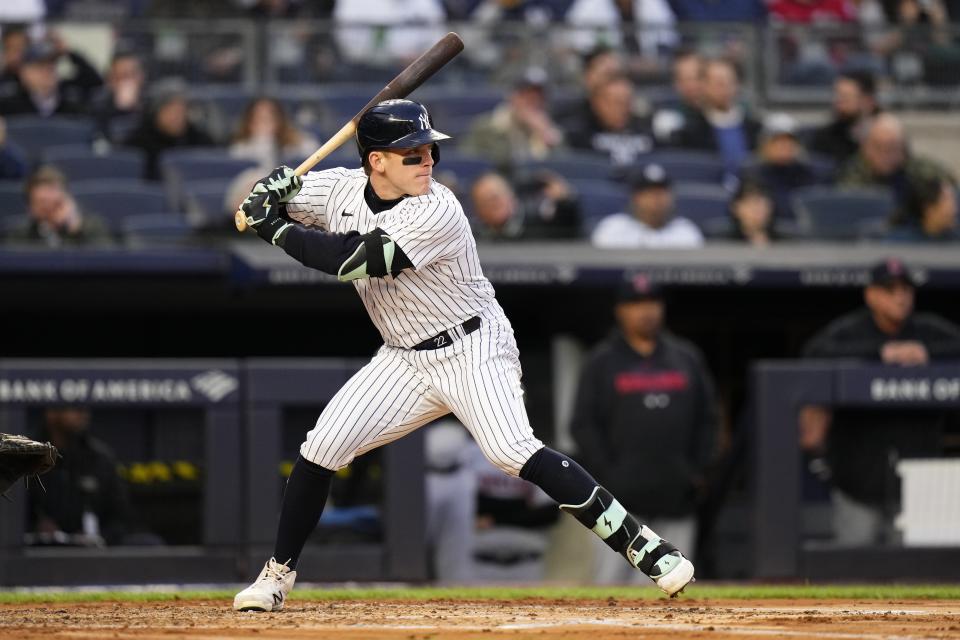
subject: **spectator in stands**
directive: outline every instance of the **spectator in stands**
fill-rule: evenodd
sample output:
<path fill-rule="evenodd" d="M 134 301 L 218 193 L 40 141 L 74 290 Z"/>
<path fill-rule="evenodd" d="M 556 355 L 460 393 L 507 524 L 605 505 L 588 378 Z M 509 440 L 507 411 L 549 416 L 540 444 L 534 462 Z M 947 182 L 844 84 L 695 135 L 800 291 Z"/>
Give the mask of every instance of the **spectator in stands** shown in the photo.
<path fill-rule="evenodd" d="M 91 112 L 105 137 L 115 141 L 114 123 L 130 122 L 141 117 L 146 105 L 146 77 L 141 59 L 135 53 L 128 51 L 120 51 L 113 56 L 106 77 L 105 85 L 92 100 Z"/>
<path fill-rule="evenodd" d="M 653 150 L 653 137 L 648 123 L 633 112 L 634 90 L 632 81 L 624 74 L 607 76 L 596 84 L 589 95 L 589 111 L 577 120 L 566 124 L 566 138 L 569 146 L 607 156 L 615 166 L 626 166 L 632 164 L 638 156 Z"/>
<path fill-rule="evenodd" d="M 875 117 L 870 124 L 859 153 L 845 164 L 837 181 L 840 186 L 889 188 L 893 193 L 896 203 L 896 208 L 904 210 L 917 210 L 918 195 L 924 181 L 938 177 L 955 182 L 949 171 L 933 160 L 908 153 L 907 145 L 902 124 L 894 115 L 884 113 Z"/>
<path fill-rule="evenodd" d="M 835 38 L 811 37 L 816 31 L 811 31 L 810 26 L 821 27 L 857 22 L 857 10 L 854 2 L 847 0 L 772 0 L 769 4 L 771 22 L 781 27 L 776 33 L 776 45 L 780 53 L 780 73 L 785 83 L 800 85 L 817 85 L 828 84 L 835 79 L 838 60 L 845 60 L 846 52 L 841 49 L 846 43 L 838 44 Z"/>
<path fill-rule="evenodd" d="M 699 111 L 691 114 L 677 134 L 676 143 L 681 147 L 716 152 L 722 157 L 729 170 L 735 172 L 755 148 L 761 125 L 739 100 L 740 87 L 736 68 L 732 62 L 722 59 L 711 59 L 704 64 L 703 103 Z"/>
<path fill-rule="evenodd" d="M 767 14 L 766 3 L 762 0 L 725 0 L 721 2 L 716 0 L 671 0 L 671 5 L 679 21 L 684 22 L 760 22 L 766 19 Z"/>
<path fill-rule="evenodd" d="M 162 152 L 171 148 L 209 146 L 214 144 L 212 137 L 203 129 L 191 122 L 189 118 L 187 96 L 183 87 L 177 83 L 168 83 L 155 86 L 149 110 L 145 112 L 140 124 L 124 141 L 125 145 L 142 149 L 146 155 L 145 178 L 151 180 L 160 180 L 160 160 Z"/>
<path fill-rule="evenodd" d="M 789 24 L 808 24 L 841 23 L 852 22 L 856 20 L 856 3 L 848 0 L 772 0 L 767 4 L 771 19 Z"/>
<path fill-rule="evenodd" d="M 481 175 L 474 183 L 471 190 L 471 198 L 474 216 L 474 233 L 480 240 L 521 240 L 578 238 L 580 233 L 580 215 L 578 202 L 569 185 L 558 174 L 543 171 L 519 181 L 515 188 L 502 174 L 491 172 Z"/>
<path fill-rule="evenodd" d="M 899 412 L 891 409 L 866 413 L 853 410 L 831 412 L 824 407 L 807 409 L 800 416 L 809 424 L 801 423 L 801 442 L 810 454 L 820 456 L 832 485 L 834 539 L 843 544 L 858 545 L 894 541 L 892 522 L 899 494 L 899 481 L 891 464 L 892 460 L 907 457 L 931 457 L 940 451 L 939 416 L 931 412 Z M 842 358 L 909 367 L 928 364 L 932 361 L 960 359 L 960 327 L 934 314 L 914 313 L 915 281 L 906 265 L 897 258 L 889 258 L 872 267 L 864 294 L 866 308 L 838 318 L 810 340 L 803 351 L 809 358 Z"/>
<path fill-rule="evenodd" d="M 42 485 L 33 482 L 29 488 L 30 528 L 36 535 L 35 540 L 42 544 L 79 544 L 95 546 L 121 544 L 126 527 L 127 500 L 124 488 L 117 473 L 117 460 L 108 447 L 89 432 L 90 414 L 88 410 L 78 407 L 48 408 L 45 413 L 45 432 L 40 436 L 56 446 L 62 457 L 53 469 L 43 476 Z"/>
<path fill-rule="evenodd" d="M 677 144 L 674 137 L 684 125 L 689 117 L 696 115 L 700 110 L 703 91 L 703 57 L 694 50 L 682 50 L 675 54 L 672 64 L 672 85 L 677 98 L 662 105 L 655 112 L 652 119 L 652 129 L 658 144 L 669 145 Z"/>
<path fill-rule="evenodd" d="M 760 247 L 767 246 L 774 238 L 773 222 L 774 218 L 773 212 L 774 208 L 773 200 L 762 184 L 751 180 L 742 180 L 730 203 L 731 229 L 730 239 L 743 240 L 753 246 Z"/>
<path fill-rule="evenodd" d="M 591 236 L 592 245 L 601 248 L 693 248 L 702 246 L 704 240 L 700 229 L 690 220 L 674 215 L 674 201 L 670 180 L 662 166 L 655 164 L 648 164 L 631 178 L 631 190 L 630 212 L 615 213 L 602 219 Z"/>
<path fill-rule="evenodd" d="M 27 165 L 22 153 L 14 145 L 8 144 L 6 132 L 6 121 L 0 116 L 0 180 L 17 180 L 22 178 L 26 173 Z"/>
<path fill-rule="evenodd" d="M 665 538 L 686 549 L 694 549 L 696 525 L 695 510 L 704 487 L 707 468 L 711 461 L 719 425 L 718 408 L 713 382 L 699 348 L 664 329 L 665 305 L 661 288 L 642 273 L 620 283 L 615 310 L 618 329 L 590 353 L 581 372 L 571 424 L 581 461 L 602 470 L 597 482 L 617 494 L 626 509 Z M 635 577 L 598 554 L 597 581 L 603 583 L 634 581 Z"/>
<path fill-rule="evenodd" d="M 897 211 L 893 217 L 887 239 L 892 242 L 955 242 L 959 240 L 957 220 L 957 199 L 956 186 L 947 180 L 937 177 L 922 182 L 917 191 L 917 211 Z"/>
<path fill-rule="evenodd" d="M 585 50 L 596 46 L 598 42 L 608 44 L 630 56 L 631 61 L 646 60 L 648 66 L 677 44 L 678 38 L 675 28 L 676 20 L 668 0 L 573 0 L 565 16 L 567 23 L 574 29 L 567 35 L 576 49 Z M 635 29 L 625 28 L 634 24 Z"/>
<path fill-rule="evenodd" d="M 56 115 L 74 115 L 86 113 L 87 100 L 91 91 L 101 84 L 100 76 L 83 57 L 66 49 L 60 40 L 52 41 L 45 40 L 30 44 L 24 52 L 18 70 L 20 89 L 17 93 L 0 101 L 0 115 L 36 115 L 44 117 Z M 62 80 L 58 77 L 57 64 L 61 56 L 65 56 L 73 63 L 74 75 L 70 79 Z"/>
<path fill-rule="evenodd" d="M 618 51 L 607 46 L 601 46 L 596 47 L 584 56 L 581 77 L 581 82 L 585 97 L 589 96 L 593 89 L 607 77 L 625 72 L 625 68 L 623 58 Z M 584 109 L 588 108 L 588 104 L 584 103 Z"/>
<path fill-rule="evenodd" d="M 789 114 L 772 114 L 766 118 L 760 137 L 758 162 L 743 168 L 740 179 L 757 182 L 768 192 L 774 203 L 774 217 L 778 220 L 793 220 L 791 197 L 794 190 L 816 184 L 820 181 L 813 168 L 803 157 L 803 149 L 798 138 L 798 129 L 796 121 Z"/>
<path fill-rule="evenodd" d="M 4 24 L 2 31 L 2 67 L 0 67 L 0 100 L 12 97 L 20 92 L 21 88 L 19 77 L 19 71 L 23 56 L 29 44 L 29 37 L 25 28 L 21 26 L 12 24 Z"/>
<path fill-rule="evenodd" d="M 445 12 L 440 0 L 407 0 L 403 2 L 392 0 L 366 0 L 362 2 L 339 1 L 335 3 L 332 16 L 334 21 L 333 36 L 343 57 L 350 63 L 369 64 L 371 60 L 405 65 L 420 55 L 444 35 Z"/>
<path fill-rule="evenodd" d="M 318 148 L 319 144 L 314 137 L 298 129 L 287 114 L 282 104 L 274 98 L 262 97 L 255 99 L 248 104 L 241 118 L 238 129 L 229 150 L 232 157 L 256 160 L 267 172 L 290 158 L 305 158 Z"/>
<path fill-rule="evenodd" d="M 623 59 L 619 52 L 605 45 L 600 45 L 591 50 L 583 56 L 579 80 L 582 98 L 576 101 L 562 106 L 556 113 L 556 119 L 563 130 L 570 129 L 570 123 L 575 123 L 588 118 L 591 110 L 589 97 L 595 88 L 608 77 L 625 73 L 625 67 Z"/>
<path fill-rule="evenodd" d="M 840 167 L 858 152 L 864 132 L 870 121 L 879 111 L 876 96 L 875 80 L 871 73 L 864 71 L 848 71 L 840 75 L 835 81 L 833 87 L 833 120 L 812 132 L 808 146 L 809 150 L 827 157 Z"/>
<path fill-rule="evenodd" d="M 52 247 L 67 246 L 101 246 L 111 243 L 111 236 L 105 224 L 97 217 L 83 214 L 68 190 L 64 176 L 56 168 L 43 166 L 37 169 L 27 178 L 25 189 L 29 218 L 29 223 L 7 235 L 9 239 L 15 241 L 40 242 Z"/>
<path fill-rule="evenodd" d="M 0 6 L 0 25 L 8 22 L 15 23 L 33 23 L 41 21 L 46 15 L 46 0 L 5 0 Z"/>
<path fill-rule="evenodd" d="M 505 102 L 496 107 L 491 114 L 479 117 L 472 125 L 462 146 L 463 150 L 488 158 L 504 171 L 509 171 L 518 163 L 545 158 L 563 145 L 563 133 L 552 120 L 546 108 L 546 85 L 548 78 L 541 68 L 529 68 L 515 83 L 513 90 Z"/>

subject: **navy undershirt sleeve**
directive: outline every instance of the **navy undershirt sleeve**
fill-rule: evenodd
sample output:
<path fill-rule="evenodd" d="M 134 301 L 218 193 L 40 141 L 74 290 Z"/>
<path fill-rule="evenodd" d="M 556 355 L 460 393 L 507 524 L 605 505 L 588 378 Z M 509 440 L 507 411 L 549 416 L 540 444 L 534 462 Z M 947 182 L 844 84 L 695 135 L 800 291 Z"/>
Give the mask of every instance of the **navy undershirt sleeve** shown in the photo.
<path fill-rule="evenodd" d="M 309 229 L 299 225 L 294 225 L 287 230 L 283 240 L 283 247 L 286 253 L 304 265 L 332 275 L 338 275 L 341 266 L 357 249 L 364 241 L 365 237 L 354 231 L 344 234 L 327 232 L 314 229 Z M 395 275 L 405 268 L 412 268 L 412 264 L 401 248 L 397 247 L 394 256 L 391 273 Z"/>

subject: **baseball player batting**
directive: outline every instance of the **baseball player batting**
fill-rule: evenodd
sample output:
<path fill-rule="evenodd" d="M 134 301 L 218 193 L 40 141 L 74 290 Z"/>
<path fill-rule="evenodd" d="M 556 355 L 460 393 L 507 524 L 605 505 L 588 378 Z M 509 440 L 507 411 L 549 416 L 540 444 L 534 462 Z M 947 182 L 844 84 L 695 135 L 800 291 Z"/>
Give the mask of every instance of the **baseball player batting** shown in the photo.
<path fill-rule="evenodd" d="M 356 133 L 362 168 L 338 168 L 309 173 L 301 180 L 290 167 L 280 167 L 256 184 L 240 209 L 261 238 L 303 263 L 354 285 L 384 342 L 374 357 L 336 393 L 302 443 L 283 497 L 274 552 L 253 584 L 236 595 L 233 608 L 246 611 L 279 611 L 295 581 L 298 558 L 323 509 L 334 473 L 359 456 L 451 412 L 466 426 L 486 456 L 497 468 L 540 486 L 552 499 L 671 596 L 680 592 L 693 579 L 694 567 L 674 546 L 637 521 L 575 461 L 543 445 L 533 434 L 523 400 L 520 364 L 512 327 L 482 271 L 470 227 L 457 198 L 431 176 L 440 156 L 438 142 L 450 137 L 434 129 L 426 107 L 413 101 L 398 99 L 378 103 L 360 116 Z"/>

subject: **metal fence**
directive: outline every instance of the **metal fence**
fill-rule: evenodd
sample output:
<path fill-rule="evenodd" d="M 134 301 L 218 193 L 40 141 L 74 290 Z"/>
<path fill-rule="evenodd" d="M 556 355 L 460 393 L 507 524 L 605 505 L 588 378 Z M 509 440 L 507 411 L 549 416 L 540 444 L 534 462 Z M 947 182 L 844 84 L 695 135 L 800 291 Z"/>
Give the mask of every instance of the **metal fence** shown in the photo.
<path fill-rule="evenodd" d="M 543 24 L 459 22 L 391 26 L 296 20 L 185 20 L 131 21 L 115 25 L 67 22 L 52 25 L 99 52 L 124 49 L 138 52 L 147 60 L 151 78 L 179 77 L 193 85 L 224 85 L 264 91 L 318 89 L 331 84 L 386 83 L 408 62 L 450 29 L 462 34 L 467 49 L 430 83 L 436 87 L 506 87 L 521 70 L 533 64 L 547 70 L 556 89 L 576 88 L 583 54 L 601 44 L 625 53 L 631 73 L 655 100 L 659 92 L 669 92 L 670 61 L 677 49 L 695 49 L 707 56 L 722 56 L 735 60 L 740 66 L 746 96 L 759 106 L 792 104 L 823 105 L 829 102 L 831 81 L 846 69 L 868 69 L 879 76 L 883 95 L 891 105 L 944 107 L 953 105 L 960 95 L 960 28 L 953 26 L 880 27 L 855 24 L 786 25 L 782 24 L 688 23 L 667 26 L 637 25 L 579 27 L 547 22 Z"/>

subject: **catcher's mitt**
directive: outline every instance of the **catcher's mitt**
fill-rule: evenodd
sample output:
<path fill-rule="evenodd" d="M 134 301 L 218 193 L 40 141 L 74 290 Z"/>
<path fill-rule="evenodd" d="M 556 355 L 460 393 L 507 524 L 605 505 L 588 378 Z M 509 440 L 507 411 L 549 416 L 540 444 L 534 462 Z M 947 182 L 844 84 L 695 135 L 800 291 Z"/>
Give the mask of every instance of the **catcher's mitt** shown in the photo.
<path fill-rule="evenodd" d="M 12 485 L 22 477 L 37 476 L 50 470 L 55 464 L 56 460 L 59 455 L 56 448 L 52 444 L 38 442 L 22 436 L 0 433 L 0 495 L 4 494 Z"/>

